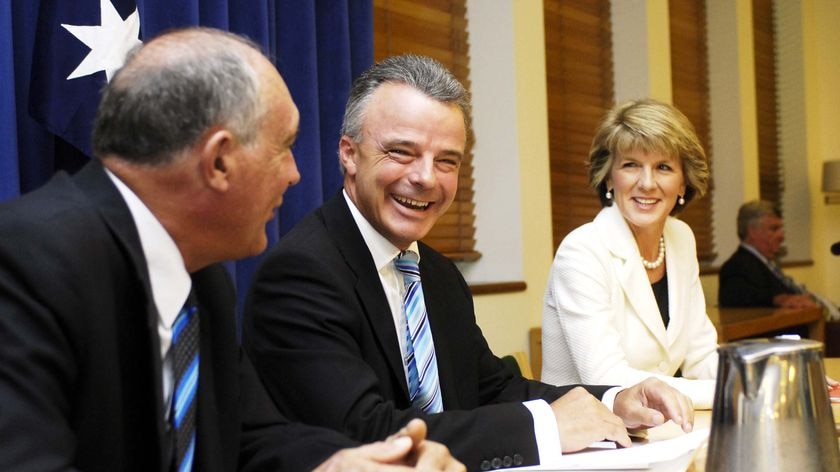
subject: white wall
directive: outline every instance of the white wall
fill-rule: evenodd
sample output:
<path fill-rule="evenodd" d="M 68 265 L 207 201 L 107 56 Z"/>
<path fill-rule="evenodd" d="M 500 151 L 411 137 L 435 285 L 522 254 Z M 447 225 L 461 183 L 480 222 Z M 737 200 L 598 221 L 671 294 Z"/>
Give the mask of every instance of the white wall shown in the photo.
<path fill-rule="evenodd" d="M 522 253 L 522 232 L 520 223 L 520 180 L 516 104 L 516 92 L 512 6 L 510 1 L 501 0 L 490 3 L 482 0 L 467 0 L 467 15 L 469 31 L 471 84 L 473 103 L 473 127 L 476 140 L 473 150 L 475 166 L 476 249 L 483 254 L 479 261 L 457 264 L 469 283 L 476 283 L 523 280 Z"/>

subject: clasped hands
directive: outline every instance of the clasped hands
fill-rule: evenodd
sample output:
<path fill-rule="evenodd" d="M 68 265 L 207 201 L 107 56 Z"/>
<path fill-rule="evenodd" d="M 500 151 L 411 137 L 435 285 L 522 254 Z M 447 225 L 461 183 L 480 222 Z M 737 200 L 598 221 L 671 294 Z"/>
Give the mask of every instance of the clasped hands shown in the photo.
<path fill-rule="evenodd" d="M 578 451 L 597 441 L 610 440 L 623 447 L 628 447 L 632 444 L 627 430 L 644 429 L 660 425 L 670 420 L 680 426 L 684 432 L 692 431 L 694 416 L 694 410 L 690 399 L 665 383 L 655 378 L 650 378 L 642 382 L 619 392 L 615 398 L 612 412 L 600 401 L 581 387 L 577 387 L 550 404 L 557 420 L 561 444 L 561 448 L 564 453 Z"/>

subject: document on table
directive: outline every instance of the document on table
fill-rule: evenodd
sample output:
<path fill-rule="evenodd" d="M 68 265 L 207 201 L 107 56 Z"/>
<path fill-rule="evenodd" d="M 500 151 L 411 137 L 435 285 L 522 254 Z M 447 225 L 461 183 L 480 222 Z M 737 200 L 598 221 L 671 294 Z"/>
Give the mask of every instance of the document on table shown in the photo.
<path fill-rule="evenodd" d="M 710 429 L 706 428 L 669 439 L 637 445 L 628 448 L 604 449 L 567 454 L 563 455 L 556 464 L 520 468 L 514 470 L 547 472 L 558 471 L 571 471 L 648 470 L 667 472 L 677 472 L 685 470 L 695 450 L 708 438 Z"/>

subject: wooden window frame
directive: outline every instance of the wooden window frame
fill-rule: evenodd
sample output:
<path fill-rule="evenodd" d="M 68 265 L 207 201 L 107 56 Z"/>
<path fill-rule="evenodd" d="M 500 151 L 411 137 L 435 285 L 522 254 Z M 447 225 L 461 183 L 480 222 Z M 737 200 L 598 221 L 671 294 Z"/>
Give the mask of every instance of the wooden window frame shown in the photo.
<path fill-rule="evenodd" d="M 555 249 L 569 232 L 579 226 L 592 220 L 601 208 L 600 200 L 589 184 L 586 163 L 594 134 L 607 111 L 612 107 L 614 100 L 612 49 L 612 36 L 609 0 L 544 0 L 544 10 L 550 165 L 553 240 Z"/>
<path fill-rule="evenodd" d="M 752 0 L 755 81 L 757 138 L 758 142 L 758 158 L 759 190 L 760 198 L 773 203 L 781 214 L 783 205 L 783 171 L 780 159 L 778 132 L 778 114 L 776 57 L 774 17 L 774 0 Z"/>
<path fill-rule="evenodd" d="M 711 173 L 712 161 L 710 131 L 710 100 L 705 1 L 669 0 L 669 13 L 671 60 L 672 102 L 675 106 L 682 111 L 693 125 L 707 156 Z M 714 236 L 712 194 L 714 185 L 710 178 L 709 188 L 705 196 L 691 202 L 679 216 L 684 221 L 692 228 L 697 242 L 697 256 L 701 264 L 711 264 L 716 258 Z"/>

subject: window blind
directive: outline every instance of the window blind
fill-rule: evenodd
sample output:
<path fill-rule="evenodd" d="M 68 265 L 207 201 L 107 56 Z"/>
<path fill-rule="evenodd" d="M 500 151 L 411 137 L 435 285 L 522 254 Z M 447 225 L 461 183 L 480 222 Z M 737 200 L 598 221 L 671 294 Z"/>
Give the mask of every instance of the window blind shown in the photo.
<path fill-rule="evenodd" d="M 703 147 L 708 156 L 710 168 L 712 164 L 710 133 L 707 41 L 705 1 L 669 0 L 669 15 L 673 104 L 684 113 L 694 126 Z M 702 198 L 693 200 L 679 216 L 693 229 L 697 243 L 698 261 L 710 263 L 716 258 L 714 245 L 712 196 L 714 183 L 710 181 L 710 187 L 707 194 Z"/>
<path fill-rule="evenodd" d="M 589 187 L 585 163 L 597 126 L 613 103 L 613 76 L 610 4 L 609 0 L 544 0 L 544 9 L 550 165 L 553 239 L 555 248 L 571 230 L 593 219 L 602 206 L 594 190 Z"/>

